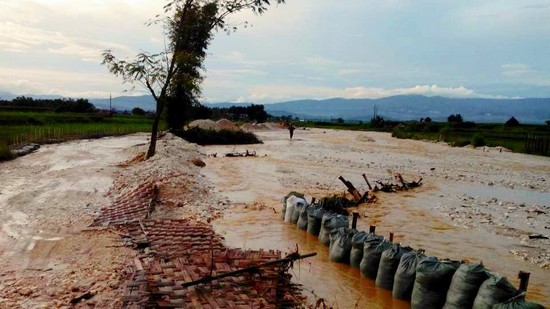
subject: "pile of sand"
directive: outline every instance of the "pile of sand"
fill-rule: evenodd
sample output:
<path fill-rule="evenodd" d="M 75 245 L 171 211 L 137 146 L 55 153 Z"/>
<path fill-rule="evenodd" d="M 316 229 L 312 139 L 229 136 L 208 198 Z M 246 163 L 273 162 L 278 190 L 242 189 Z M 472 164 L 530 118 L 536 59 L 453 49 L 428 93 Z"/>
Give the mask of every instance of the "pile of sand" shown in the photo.
<path fill-rule="evenodd" d="M 192 128 L 197 127 L 201 129 L 208 130 L 221 131 L 219 130 L 239 131 L 240 129 L 239 127 L 234 124 L 234 123 L 227 119 L 223 118 L 215 122 L 213 120 L 205 119 L 201 119 L 192 121 L 188 126 L 188 128 Z"/>
<path fill-rule="evenodd" d="M 269 122 L 265 122 L 267 123 L 247 123 L 240 127 L 246 131 L 267 131 L 283 129 L 284 127 L 283 125 L 275 123 Z"/>
<path fill-rule="evenodd" d="M 238 131 L 241 129 L 229 120 L 224 118 L 221 119 L 216 122 L 216 123 L 220 129 L 221 130 Z"/>
<path fill-rule="evenodd" d="M 198 119 L 200 120 L 195 120 L 188 124 L 188 127 L 191 128 L 197 127 L 201 129 L 208 130 L 212 130 L 219 131 L 220 129 L 217 123 L 211 120 L 207 119 Z"/>

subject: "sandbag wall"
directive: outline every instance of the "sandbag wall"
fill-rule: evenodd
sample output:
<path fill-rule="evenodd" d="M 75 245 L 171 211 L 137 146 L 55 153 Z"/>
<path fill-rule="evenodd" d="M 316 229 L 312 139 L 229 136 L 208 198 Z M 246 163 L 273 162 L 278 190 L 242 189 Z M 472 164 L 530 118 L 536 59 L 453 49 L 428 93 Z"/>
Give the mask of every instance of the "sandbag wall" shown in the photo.
<path fill-rule="evenodd" d="M 425 255 L 423 250 L 415 250 L 410 247 L 395 243 L 380 235 L 375 234 L 373 230 L 366 232 L 350 228 L 348 216 L 327 211 L 319 204 L 309 204 L 301 193 L 292 192 L 282 199 L 282 219 L 286 222 L 296 225 L 299 229 L 319 238 L 322 244 L 329 247 L 329 261 L 348 264 L 352 267 L 359 268 L 362 276 L 375 280 L 376 286 L 392 291 L 393 298 L 410 301 L 413 309 L 443 308 L 447 309 L 470 308 L 480 309 L 491 308 L 522 308 L 539 309 L 545 307 L 524 300 L 525 293 L 511 285 L 507 279 L 489 271 L 481 263 L 475 264 L 454 261 Z"/>

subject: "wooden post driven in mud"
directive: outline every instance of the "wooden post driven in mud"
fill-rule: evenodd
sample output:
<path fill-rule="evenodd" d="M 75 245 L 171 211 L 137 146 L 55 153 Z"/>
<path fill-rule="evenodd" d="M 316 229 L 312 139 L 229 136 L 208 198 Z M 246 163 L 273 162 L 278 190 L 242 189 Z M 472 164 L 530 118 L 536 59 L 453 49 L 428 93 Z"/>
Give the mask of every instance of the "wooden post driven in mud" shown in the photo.
<path fill-rule="evenodd" d="M 372 187 L 369 181 L 368 180 L 368 179 L 365 173 L 362 174 L 362 175 L 366 182 L 370 191 L 372 191 Z"/>
<path fill-rule="evenodd" d="M 361 199 L 361 195 L 358 191 L 353 185 L 352 183 L 346 180 L 341 176 L 340 175 L 338 179 L 341 180 L 348 189 L 348 192 L 353 196 L 355 201 L 357 201 Z"/>
<path fill-rule="evenodd" d="M 520 283 L 519 290 L 526 292 L 528 287 L 530 274 L 529 272 L 520 271 L 518 275 L 519 280 L 520 278 Z"/>
<path fill-rule="evenodd" d="M 357 212 L 353 212 L 352 215 L 352 223 L 351 227 L 352 229 L 356 229 L 357 225 L 357 221 L 359 216 L 359 213 Z"/>
<path fill-rule="evenodd" d="M 376 229 L 376 226 L 371 225 L 369 228 L 369 233 L 374 234 Z"/>
<path fill-rule="evenodd" d="M 233 271 L 225 273 L 215 276 L 206 276 L 200 279 L 189 282 L 183 283 L 181 287 L 188 287 L 203 283 L 207 283 L 222 278 L 236 276 L 247 272 L 251 273 L 258 272 L 259 268 L 277 264 L 293 262 L 294 261 L 311 257 L 317 255 L 317 253 L 312 253 L 301 255 L 298 252 L 287 255 L 288 256 L 284 258 L 262 263 L 256 265 Z"/>
<path fill-rule="evenodd" d="M 392 232 L 390 232 L 389 235 L 389 241 L 392 242 L 393 242 L 394 237 L 394 233 Z"/>

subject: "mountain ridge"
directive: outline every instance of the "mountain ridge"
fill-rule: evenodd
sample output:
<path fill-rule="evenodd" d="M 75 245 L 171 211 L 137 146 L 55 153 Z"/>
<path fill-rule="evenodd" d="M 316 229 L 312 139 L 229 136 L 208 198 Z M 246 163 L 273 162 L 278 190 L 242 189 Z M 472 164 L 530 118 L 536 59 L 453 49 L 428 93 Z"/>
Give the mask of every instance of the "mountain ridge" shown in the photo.
<path fill-rule="evenodd" d="M 529 98 L 507 99 L 477 98 L 451 98 L 439 96 L 407 95 L 397 95 L 382 98 L 372 99 L 367 98 L 357 99 L 333 98 L 319 100 L 311 99 L 296 100 L 264 104 L 266 111 L 275 116 L 289 115 L 295 117 L 306 119 L 325 120 L 341 118 L 351 121 L 370 121 L 376 108 L 378 115 L 388 119 L 404 121 L 429 117 L 436 121 L 445 121 L 450 114 L 462 114 L 464 121 L 485 122 L 504 122 L 513 116 L 522 123 L 543 123 L 550 118 L 550 98 Z M 141 96 L 122 96 L 112 98 L 112 108 L 120 110 L 130 110 L 137 107 L 147 110 L 155 110 L 155 100 L 149 95 Z M 240 103 L 221 102 L 217 103 L 202 103 L 209 107 L 247 106 L 254 103 Z M 88 99 L 92 104 L 101 109 L 108 109 L 110 99 Z M 5 100 L 7 95 L 16 96 L 6 92 L 0 92 L 0 98 Z M 25 95 L 37 98 L 48 98 L 61 96 L 45 96 Z"/>

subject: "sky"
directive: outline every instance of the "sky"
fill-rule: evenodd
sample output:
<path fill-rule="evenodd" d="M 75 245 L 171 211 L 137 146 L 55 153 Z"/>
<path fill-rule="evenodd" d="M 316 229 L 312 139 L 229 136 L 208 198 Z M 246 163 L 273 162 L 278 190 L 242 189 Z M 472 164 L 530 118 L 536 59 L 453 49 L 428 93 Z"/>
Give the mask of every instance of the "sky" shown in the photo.
<path fill-rule="evenodd" d="M 246 11 L 231 17 L 230 23 L 240 27 L 234 34 L 217 33 L 210 45 L 205 65 L 202 101 L 207 102 L 241 102 L 268 103 L 300 99 L 353 98 L 376 98 L 405 94 L 418 94 L 431 96 L 499 98 L 550 97 L 550 0 L 431 0 L 287 0 L 285 5 L 272 5 L 262 17 Z M 21 95 L 27 94 L 58 95 L 69 97 L 100 98 L 147 94 L 144 89 L 132 87 L 109 73 L 106 67 L 101 65 L 101 51 L 111 48 L 117 57 L 130 59 L 140 51 L 158 52 L 163 50 L 165 41 L 162 28 L 144 25 L 162 11 L 165 0 L 0 0 L 0 91 Z M 243 21 L 248 21 L 252 26 L 244 28 Z"/>

